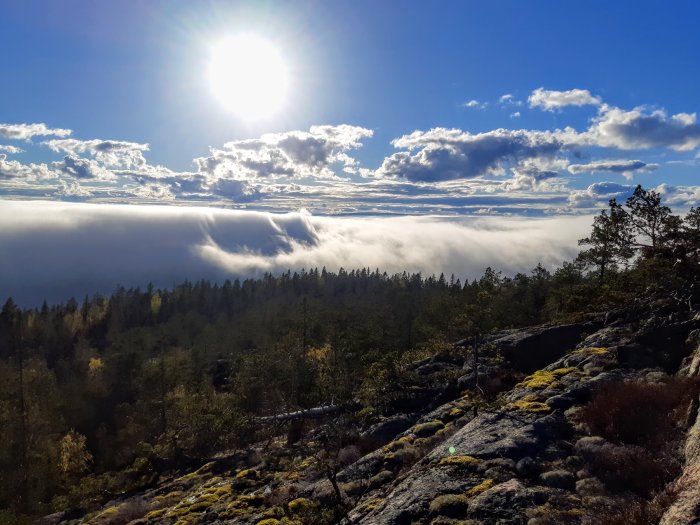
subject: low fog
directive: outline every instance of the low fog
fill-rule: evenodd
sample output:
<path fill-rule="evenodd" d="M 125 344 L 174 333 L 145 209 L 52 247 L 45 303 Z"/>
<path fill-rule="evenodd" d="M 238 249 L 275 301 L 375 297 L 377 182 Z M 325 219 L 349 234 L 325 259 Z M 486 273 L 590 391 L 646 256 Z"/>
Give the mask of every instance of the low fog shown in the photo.
<path fill-rule="evenodd" d="M 277 214 L 207 208 L 42 202 L 3 201 L 0 207 L 0 299 L 11 297 L 22 306 L 37 306 L 45 299 L 50 303 L 100 293 L 109 294 L 119 285 L 168 287 L 186 280 L 241 278 L 304 268 L 325 267 L 330 271 L 367 267 L 392 273 L 403 271 L 454 275 L 462 279 L 478 277 L 488 265 L 508 275 L 529 271 L 539 262 L 551 269 L 577 254 L 577 240 L 587 234 L 592 218 L 587 216 L 528 219 L 501 217 L 375 217 L 371 218 L 311 216 L 305 213 Z"/>

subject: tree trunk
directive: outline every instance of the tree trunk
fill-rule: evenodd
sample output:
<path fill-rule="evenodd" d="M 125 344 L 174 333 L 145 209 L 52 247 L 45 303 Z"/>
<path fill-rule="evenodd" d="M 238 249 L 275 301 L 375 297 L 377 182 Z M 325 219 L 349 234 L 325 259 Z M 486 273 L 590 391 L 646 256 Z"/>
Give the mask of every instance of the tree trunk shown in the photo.
<path fill-rule="evenodd" d="M 27 419 L 26 402 L 24 393 L 23 354 L 23 350 L 20 343 L 17 349 L 18 355 L 18 367 L 19 389 L 18 395 L 19 399 L 19 408 L 20 422 L 19 426 L 20 450 L 19 465 L 20 469 L 19 507 L 22 511 L 27 511 L 29 502 L 28 485 L 28 472 L 29 468 L 28 461 L 27 426 Z"/>
<path fill-rule="evenodd" d="M 327 470 L 327 477 L 331 484 L 335 493 L 338 504 L 342 503 L 342 494 L 337 483 L 336 472 L 332 470 Z"/>

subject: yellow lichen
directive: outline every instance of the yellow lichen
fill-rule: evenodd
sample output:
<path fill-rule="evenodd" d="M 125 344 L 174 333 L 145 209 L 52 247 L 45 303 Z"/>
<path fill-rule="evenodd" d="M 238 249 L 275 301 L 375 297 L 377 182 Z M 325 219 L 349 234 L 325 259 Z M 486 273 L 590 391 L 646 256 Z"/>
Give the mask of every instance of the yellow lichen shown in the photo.
<path fill-rule="evenodd" d="M 193 479 L 199 477 L 199 474 L 196 472 L 192 472 L 190 473 L 185 475 L 177 479 L 179 480 L 176 481 L 188 481 Z"/>
<path fill-rule="evenodd" d="M 308 511 L 314 510 L 318 505 L 317 503 L 308 499 L 304 498 L 297 498 L 288 503 L 289 511 L 293 514 L 299 514 Z"/>
<path fill-rule="evenodd" d="M 579 354 L 592 355 L 601 355 L 606 354 L 610 352 L 610 348 L 600 347 L 585 347 L 574 351 L 573 353 Z"/>
<path fill-rule="evenodd" d="M 147 513 L 144 517 L 149 520 L 161 518 L 167 511 L 168 510 L 166 507 L 165 509 L 161 509 L 152 511 Z"/>
<path fill-rule="evenodd" d="M 372 511 L 380 507 L 384 503 L 385 499 L 371 499 L 363 504 L 360 508 L 360 512 L 367 513 Z"/>
<path fill-rule="evenodd" d="M 494 481 L 491 479 L 486 479 L 481 483 L 471 488 L 464 494 L 468 497 L 473 497 L 478 495 L 484 492 L 489 489 L 494 485 Z"/>
<path fill-rule="evenodd" d="M 477 463 L 481 460 L 468 455 L 456 455 L 444 457 L 440 460 L 439 465 L 469 466 Z"/>
<path fill-rule="evenodd" d="M 173 500 L 179 498 L 183 497 L 183 493 L 180 491 L 175 491 L 170 493 L 156 496 L 153 499 L 154 501 L 161 502 Z"/>
<path fill-rule="evenodd" d="M 531 375 L 526 377 L 524 381 L 518 384 L 517 386 L 532 389 L 544 389 L 549 387 L 553 387 L 558 385 L 557 379 L 562 377 L 577 369 L 573 367 L 566 368 L 562 368 L 550 371 L 548 370 L 541 370 L 537 371 Z"/>
<path fill-rule="evenodd" d="M 209 462 L 204 465 L 197 470 L 196 473 L 201 474 L 208 472 L 215 464 L 215 462 Z"/>
<path fill-rule="evenodd" d="M 535 401 L 530 401 L 523 398 L 516 401 L 511 404 L 516 409 L 527 412 L 538 413 L 547 413 L 551 411 L 551 408 L 546 404 L 541 402 Z"/>
<path fill-rule="evenodd" d="M 255 469 L 246 469 L 239 471 L 236 475 L 237 480 L 238 479 L 242 479 L 244 478 L 248 479 L 252 479 L 256 478 L 258 473 Z"/>
<path fill-rule="evenodd" d="M 95 516 L 94 519 L 97 520 L 105 519 L 113 516 L 117 514 L 118 512 L 118 508 L 117 506 L 113 506 L 105 509 Z"/>
<path fill-rule="evenodd" d="M 312 458 L 307 458 L 303 460 L 296 466 L 297 471 L 298 470 L 305 470 L 309 468 L 314 465 L 316 459 Z"/>
<path fill-rule="evenodd" d="M 458 408 L 454 407 L 456 408 L 451 409 L 449 413 L 448 414 L 449 417 L 455 419 L 461 417 L 465 413 L 462 409 Z"/>
<path fill-rule="evenodd" d="M 409 445 L 413 443 L 414 439 L 412 436 L 404 436 L 391 442 L 384 446 L 382 450 L 385 454 L 396 451 Z"/>
<path fill-rule="evenodd" d="M 268 509 L 263 512 L 263 517 L 268 518 L 279 518 L 277 519 L 284 517 L 284 510 L 283 508 L 279 506 L 275 506 Z"/>

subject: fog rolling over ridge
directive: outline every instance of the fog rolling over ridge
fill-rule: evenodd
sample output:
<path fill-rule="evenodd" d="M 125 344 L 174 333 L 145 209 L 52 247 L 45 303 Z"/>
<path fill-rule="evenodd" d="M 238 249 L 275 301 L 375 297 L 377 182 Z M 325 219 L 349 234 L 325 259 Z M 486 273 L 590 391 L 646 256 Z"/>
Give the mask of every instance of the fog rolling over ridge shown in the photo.
<path fill-rule="evenodd" d="M 438 217 L 362 218 L 313 217 L 304 213 L 273 214 L 269 213 L 181 207 L 6 201 L 0 203 L 0 291 L 3 301 L 8 297 L 25 306 L 39 305 L 44 299 L 54 302 L 97 292 L 110 293 L 117 285 L 168 287 L 186 280 L 210 279 L 218 280 L 324 266 L 330 271 L 363 267 L 378 268 L 386 272 L 416 271 L 472 278 L 479 276 L 488 265 L 507 273 L 527 272 L 540 262 L 547 266 L 554 266 L 576 255 L 576 240 L 585 235 L 590 224 L 590 217 L 563 217 L 539 219 L 442 218 Z"/>

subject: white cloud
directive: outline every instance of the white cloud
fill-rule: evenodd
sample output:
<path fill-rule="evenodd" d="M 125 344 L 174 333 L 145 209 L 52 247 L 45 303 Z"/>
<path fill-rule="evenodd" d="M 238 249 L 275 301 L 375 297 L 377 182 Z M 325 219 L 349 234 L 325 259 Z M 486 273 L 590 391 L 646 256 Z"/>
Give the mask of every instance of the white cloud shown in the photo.
<path fill-rule="evenodd" d="M 463 108 L 464 107 L 472 109 L 486 109 L 488 106 L 488 102 L 481 102 L 477 100 L 473 99 L 471 99 L 463 104 Z"/>
<path fill-rule="evenodd" d="M 519 118 L 521 117 L 521 113 L 518 111 L 515 112 L 510 114 L 510 118 Z"/>
<path fill-rule="evenodd" d="M 23 124 L 25 123 L 15 124 L 0 123 L 0 137 L 18 140 L 28 140 L 35 136 L 58 136 L 62 137 L 69 136 L 72 132 L 70 129 L 50 128 L 43 123 Z"/>
<path fill-rule="evenodd" d="M 514 95 L 510 94 L 503 94 L 499 99 L 499 104 L 503 106 L 515 106 L 517 107 L 522 106 L 522 101 L 516 99 Z"/>
<path fill-rule="evenodd" d="M 561 171 L 567 168 L 568 162 L 566 159 L 550 158 L 540 158 L 536 157 L 523 160 L 512 168 L 513 176 L 512 178 L 502 183 L 502 187 L 507 191 L 557 192 L 563 192 L 567 190 L 564 181 L 561 177 Z"/>
<path fill-rule="evenodd" d="M 0 154 L 0 179 L 5 178 L 12 179 L 17 178 L 21 178 L 27 181 L 38 181 L 57 177 L 56 173 L 51 171 L 49 167 L 45 164 L 24 164 L 14 160 L 7 160 L 6 154 Z"/>
<path fill-rule="evenodd" d="M 648 172 L 656 170 L 659 166 L 658 164 L 651 164 L 638 160 L 605 160 L 595 161 L 585 164 L 572 164 L 568 166 L 568 171 L 573 174 L 588 173 L 597 173 L 606 172 L 619 173 L 628 178 L 632 178 L 635 172 Z"/>
<path fill-rule="evenodd" d="M 688 207 L 700 205 L 700 186 L 675 186 L 664 183 L 654 189 L 662 196 L 665 205 L 680 207 L 682 212 L 687 211 Z"/>
<path fill-rule="evenodd" d="M 528 99 L 529 106 L 533 108 L 540 108 L 546 111 L 553 111 L 568 106 L 577 106 L 592 105 L 599 106 L 602 102 L 600 98 L 592 95 L 588 90 L 580 89 L 574 89 L 566 91 L 546 90 L 542 87 L 534 90 Z"/>
<path fill-rule="evenodd" d="M 20 148 L 14 146 L 8 145 L 0 145 L 0 152 L 2 152 L 10 154 L 16 154 L 21 153 L 25 151 Z"/>
<path fill-rule="evenodd" d="M 55 193 L 56 196 L 65 199 L 76 199 L 81 200 L 92 196 L 92 193 L 88 190 L 82 187 L 78 181 L 72 180 L 73 181 L 60 180 L 58 189 Z"/>
<path fill-rule="evenodd" d="M 588 131 L 587 136 L 588 143 L 599 146 L 616 148 L 624 150 L 656 148 L 668 148 L 678 151 L 688 151 L 700 147 L 700 126 L 697 122 L 696 114 L 681 113 L 670 116 L 663 110 L 656 110 L 649 113 L 640 108 L 629 111 L 614 107 L 604 109 Z"/>
<path fill-rule="evenodd" d="M 605 206 L 611 198 L 616 198 L 620 201 L 624 201 L 627 197 L 631 195 L 634 189 L 633 185 L 625 185 L 613 182 L 598 182 L 590 185 L 584 190 L 575 190 L 570 193 L 569 198 L 569 205 L 575 208 L 586 208 Z"/>
<path fill-rule="evenodd" d="M 508 165 L 530 158 L 553 157 L 565 147 L 570 140 L 569 136 L 574 131 L 568 130 L 551 132 L 547 131 L 514 130 L 500 129 L 484 133 L 474 134 L 457 129 L 435 128 L 426 132 L 416 131 L 392 141 L 394 147 L 407 149 L 409 151 L 396 153 L 386 158 L 376 174 L 381 177 L 402 178 L 412 181 L 435 181 L 479 177 L 487 175 L 503 175 Z M 415 154 L 410 153 L 417 150 Z"/>
<path fill-rule="evenodd" d="M 61 153 L 67 153 L 73 156 L 78 156 L 82 153 L 87 153 L 91 155 L 98 161 L 108 167 L 123 168 L 128 169 L 141 167 L 147 165 L 143 153 L 149 150 L 149 145 L 125 141 L 106 140 L 96 139 L 89 140 L 67 139 L 56 139 L 42 142 L 53 151 Z"/>
<path fill-rule="evenodd" d="M 312 126 L 309 131 L 292 131 L 284 133 L 265 134 L 258 139 L 242 140 L 225 143 L 222 149 L 212 149 L 210 156 L 195 159 L 199 172 L 215 179 L 228 179 L 249 180 L 261 178 L 301 178 L 308 177 L 332 179 L 337 177 L 330 166 L 338 164 L 351 171 L 356 170 L 357 162 L 347 152 L 361 147 L 363 139 L 373 136 L 372 130 L 356 126 L 340 125 L 338 126 Z"/>
<path fill-rule="evenodd" d="M 56 170 L 65 175 L 81 179 L 95 179 L 108 180 L 116 178 L 113 173 L 103 168 L 95 161 L 88 159 L 84 159 L 71 155 L 66 155 L 62 161 L 53 162 L 52 167 Z"/>
<path fill-rule="evenodd" d="M 316 217 L 300 213 L 274 214 L 205 208 L 61 203 L 40 201 L 0 201 L 0 254 L 0 290 L 26 304 L 37 304 L 46 297 L 52 301 L 97 292 L 110 293 L 117 284 L 169 286 L 187 279 L 219 279 L 256 275 L 262 272 L 325 266 L 329 269 L 364 267 L 378 267 L 390 272 L 407 270 L 428 273 L 454 273 L 461 277 L 477 278 L 488 264 L 509 273 L 529 270 L 539 262 L 551 267 L 573 257 L 577 250 L 576 239 L 588 232 L 590 217 L 534 219 L 475 218 L 447 219 L 428 217 L 375 218 L 368 219 Z"/>

